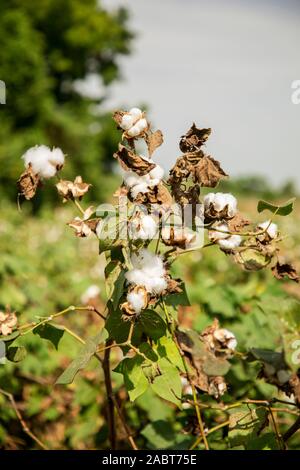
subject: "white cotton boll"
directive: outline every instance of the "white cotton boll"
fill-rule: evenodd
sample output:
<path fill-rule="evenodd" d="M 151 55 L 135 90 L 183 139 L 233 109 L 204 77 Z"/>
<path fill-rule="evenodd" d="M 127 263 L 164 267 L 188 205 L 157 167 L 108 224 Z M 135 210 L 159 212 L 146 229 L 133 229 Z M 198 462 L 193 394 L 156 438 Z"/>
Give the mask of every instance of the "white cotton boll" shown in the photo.
<path fill-rule="evenodd" d="M 149 192 L 149 188 L 147 184 L 148 183 L 142 182 L 140 183 L 135 185 L 131 187 L 131 191 L 130 191 L 133 198 L 136 198 L 139 193 L 143 193 L 144 194 L 148 192 Z"/>
<path fill-rule="evenodd" d="M 231 194 L 229 193 L 208 193 L 204 198 L 204 205 L 207 210 L 211 204 L 215 210 L 215 211 L 220 212 L 227 206 L 228 206 L 228 216 L 232 217 L 236 214 L 237 210 L 237 201 L 235 197 Z"/>
<path fill-rule="evenodd" d="M 28 149 L 22 157 L 25 163 L 26 168 L 31 164 L 33 172 L 43 178 L 48 179 L 54 176 L 57 171 L 56 167 L 63 165 L 64 161 L 64 156 L 60 148 L 56 148 L 51 151 L 50 148 L 44 145 L 36 146 Z"/>
<path fill-rule="evenodd" d="M 233 350 L 235 349 L 237 345 L 237 341 L 234 334 L 230 331 L 224 328 L 218 328 L 214 333 L 214 338 L 218 340 L 221 343 L 225 343 L 228 348 Z"/>
<path fill-rule="evenodd" d="M 153 217 L 149 215 L 137 214 L 131 221 L 129 228 L 131 238 L 136 240 L 138 239 L 145 240 L 154 238 L 158 228 L 157 224 Z"/>
<path fill-rule="evenodd" d="M 217 242 L 220 247 L 225 250 L 232 250 L 236 248 L 241 244 L 242 238 L 238 235 L 233 235 L 225 239 L 221 239 Z"/>
<path fill-rule="evenodd" d="M 277 237 L 278 233 L 278 228 L 277 224 L 273 223 L 270 223 L 270 220 L 268 220 L 258 225 L 258 228 L 262 230 L 266 230 L 266 232 L 269 236 L 269 237 L 273 239 Z"/>
<path fill-rule="evenodd" d="M 221 231 L 211 230 L 209 230 L 208 235 L 208 236 L 211 241 L 215 241 L 223 239 L 226 239 L 228 236 L 229 227 L 228 226 L 226 223 L 224 223 L 220 224 L 214 225 L 216 226 L 214 227 Z"/>
<path fill-rule="evenodd" d="M 124 130 L 129 130 L 133 125 L 134 121 L 134 117 L 132 115 L 128 114 L 124 114 L 121 120 L 120 127 Z"/>
<path fill-rule="evenodd" d="M 164 174 L 164 170 L 161 166 L 157 165 L 151 170 L 150 170 L 149 174 L 152 180 L 153 179 L 160 181 L 163 179 Z"/>
<path fill-rule="evenodd" d="M 49 160 L 51 164 L 52 164 L 55 166 L 63 166 L 63 165 L 65 161 L 65 157 L 61 149 L 60 148 L 56 148 L 54 147 L 51 152 L 51 155 Z"/>
<path fill-rule="evenodd" d="M 135 137 L 139 135 L 141 133 L 140 128 L 138 124 L 139 123 L 137 123 L 128 130 L 127 133 L 130 137 Z"/>
<path fill-rule="evenodd" d="M 148 125 L 147 120 L 144 118 L 140 119 L 137 123 L 138 127 L 139 125 L 140 133 L 142 133 L 146 128 L 147 130 Z"/>
<path fill-rule="evenodd" d="M 144 232 L 144 239 L 152 239 L 155 237 L 158 227 L 156 222 L 153 217 L 149 216 L 151 215 L 147 215 L 142 218 L 142 228 Z"/>
<path fill-rule="evenodd" d="M 143 249 L 137 254 L 133 254 L 131 258 L 133 269 L 127 272 L 125 276 L 128 282 L 132 284 L 141 285 L 145 287 L 147 291 L 152 293 L 159 294 L 167 288 L 167 282 L 164 277 L 165 275 L 165 271 L 161 257 L 156 255 L 145 249 Z"/>
<path fill-rule="evenodd" d="M 130 188 L 131 187 L 137 184 L 139 184 L 140 180 L 138 175 L 136 173 L 129 171 L 124 171 L 123 174 L 123 179 L 126 186 Z"/>
<path fill-rule="evenodd" d="M 161 294 L 167 287 L 167 282 L 164 278 L 160 277 L 158 278 L 152 278 L 149 284 L 150 288 L 151 286 L 151 291 L 156 294 Z"/>
<path fill-rule="evenodd" d="M 127 294 L 127 300 L 135 312 L 135 313 L 139 314 L 144 307 L 145 303 L 145 296 L 143 292 L 141 291 L 137 292 L 131 292 Z"/>
<path fill-rule="evenodd" d="M 56 175 L 56 171 L 57 173 L 56 167 L 49 163 L 47 163 L 40 169 L 39 174 L 40 176 L 45 179 L 49 179 Z"/>
<path fill-rule="evenodd" d="M 130 109 L 129 113 L 134 119 L 135 120 L 139 119 L 141 118 L 143 113 L 142 112 L 139 108 L 135 107 L 131 109 Z"/>

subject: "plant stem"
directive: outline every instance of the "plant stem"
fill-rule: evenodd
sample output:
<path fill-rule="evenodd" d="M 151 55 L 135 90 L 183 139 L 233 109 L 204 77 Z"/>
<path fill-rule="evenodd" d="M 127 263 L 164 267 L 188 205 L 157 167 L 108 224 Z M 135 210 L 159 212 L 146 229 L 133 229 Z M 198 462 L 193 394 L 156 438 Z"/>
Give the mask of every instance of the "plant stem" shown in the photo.
<path fill-rule="evenodd" d="M 286 432 L 283 436 L 283 441 L 286 442 L 300 429 L 300 415 L 295 422 Z"/>
<path fill-rule="evenodd" d="M 111 451 L 116 449 L 116 430 L 114 408 L 114 401 L 112 385 L 111 379 L 110 364 L 110 348 L 106 348 L 104 354 L 104 359 L 102 363 L 104 375 L 108 406 L 107 409 L 107 414 L 109 433 L 109 438 L 111 447 Z M 112 340 L 110 339 L 106 341 L 106 346 L 110 346 Z"/>
<path fill-rule="evenodd" d="M 118 413 L 120 419 L 122 423 L 124 429 L 126 433 L 128 440 L 130 444 L 134 450 L 138 450 L 138 448 L 134 440 L 130 429 L 125 420 L 120 407 L 117 400 L 113 395 L 112 398 L 112 399 Z"/>

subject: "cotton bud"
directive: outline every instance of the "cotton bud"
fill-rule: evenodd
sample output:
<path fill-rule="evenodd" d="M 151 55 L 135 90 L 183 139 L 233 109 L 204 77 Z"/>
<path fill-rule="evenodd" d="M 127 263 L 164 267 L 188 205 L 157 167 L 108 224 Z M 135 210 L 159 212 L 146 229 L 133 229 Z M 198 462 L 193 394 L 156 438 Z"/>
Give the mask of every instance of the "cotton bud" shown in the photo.
<path fill-rule="evenodd" d="M 145 194 L 149 192 L 150 190 L 158 185 L 162 179 L 164 174 L 164 170 L 157 164 L 150 172 L 145 174 L 141 176 L 136 173 L 132 171 L 123 171 L 123 177 L 126 187 L 130 189 L 131 196 L 135 199 L 140 193 Z"/>
<path fill-rule="evenodd" d="M 157 223 L 153 217 L 149 215 L 142 213 L 136 213 L 129 223 L 129 235 L 131 239 L 136 240 L 148 240 L 154 239 L 158 229 Z"/>
<path fill-rule="evenodd" d="M 261 241 L 271 241 L 271 240 L 276 238 L 278 234 L 278 228 L 277 224 L 273 223 L 269 220 L 258 225 L 257 228 L 260 232 L 264 231 L 266 233 L 260 233 L 262 234 L 258 235 L 258 239 Z"/>
<path fill-rule="evenodd" d="M 17 318 L 14 312 L 6 311 L 7 312 L 0 311 L 0 334 L 6 336 L 12 333 L 13 329 L 17 324 Z"/>
<path fill-rule="evenodd" d="M 64 155 L 60 148 L 55 148 L 52 150 L 48 147 L 44 145 L 36 146 L 28 149 L 22 157 L 24 161 L 27 168 L 30 166 L 33 172 L 41 178 L 48 179 L 52 177 L 60 170 L 64 163 Z"/>
<path fill-rule="evenodd" d="M 215 330 L 213 334 L 215 340 L 216 339 L 221 345 L 221 347 L 227 348 L 233 350 L 235 350 L 237 345 L 237 341 L 234 334 L 232 332 L 228 330 L 223 328 L 220 328 Z"/>
<path fill-rule="evenodd" d="M 237 212 L 237 200 L 232 194 L 228 193 L 208 193 L 204 198 L 204 203 L 205 215 L 209 218 L 213 218 L 211 219 L 218 218 L 218 219 L 225 218 L 231 218 L 235 216 Z"/>

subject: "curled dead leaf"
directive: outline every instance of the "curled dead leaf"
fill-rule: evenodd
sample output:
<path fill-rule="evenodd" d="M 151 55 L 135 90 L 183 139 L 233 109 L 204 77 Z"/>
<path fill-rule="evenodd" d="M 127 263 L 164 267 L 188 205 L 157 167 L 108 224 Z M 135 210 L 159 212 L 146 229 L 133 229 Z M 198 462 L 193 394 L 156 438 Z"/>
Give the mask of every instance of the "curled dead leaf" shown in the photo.
<path fill-rule="evenodd" d="M 144 176 L 145 175 L 154 168 L 155 168 L 155 164 L 148 161 L 131 151 L 126 147 L 119 143 L 119 148 L 117 152 L 113 156 L 117 159 L 121 166 L 125 171 L 132 171 L 136 173 L 140 176 Z"/>
<path fill-rule="evenodd" d="M 25 171 L 22 173 L 17 183 L 18 184 L 19 194 L 23 196 L 27 200 L 28 200 L 32 199 L 35 195 L 38 186 L 40 182 L 40 180 L 39 176 L 34 173 L 32 169 L 31 164 L 29 164 Z"/>
<path fill-rule="evenodd" d="M 148 133 L 148 134 L 145 140 L 146 140 L 147 145 L 149 154 L 150 157 L 156 149 L 163 144 L 163 135 L 161 131 L 160 130 L 156 130 L 156 131 L 152 133 Z"/>
<path fill-rule="evenodd" d="M 220 179 L 228 176 L 221 167 L 219 162 L 210 156 L 204 156 L 193 169 L 193 173 L 194 181 L 199 183 L 201 186 L 210 187 L 216 187 L 220 180 Z"/>
<path fill-rule="evenodd" d="M 202 145 L 206 142 L 211 133 L 211 128 L 205 128 L 201 129 L 196 127 L 195 122 L 191 127 L 184 136 L 182 136 L 179 144 L 180 150 L 184 153 L 189 152 L 193 152 L 199 150 Z"/>
<path fill-rule="evenodd" d="M 281 263 L 278 261 L 275 266 L 273 266 L 271 270 L 273 274 L 276 279 L 280 280 L 284 279 L 285 276 L 297 283 L 299 282 L 299 276 L 297 272 L 295 267 L 290 263 Z"/>

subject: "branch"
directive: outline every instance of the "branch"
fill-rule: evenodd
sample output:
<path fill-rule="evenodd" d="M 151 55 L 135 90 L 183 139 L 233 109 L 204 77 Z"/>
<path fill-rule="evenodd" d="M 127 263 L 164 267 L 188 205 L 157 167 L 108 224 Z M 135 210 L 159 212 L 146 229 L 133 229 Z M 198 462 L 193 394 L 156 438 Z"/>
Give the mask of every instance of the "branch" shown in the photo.
<path fill-rule="evenodd" d="M 283 436 L 283 441 L 285 442 L 289 440 L 300 428 L 300 415 L 295 422 L 286 432 Z"/>
<path fill-rule="evenodd" d="M 49 450 L 49 448 L 38 439 L 32 432 L 29 428 L 23 417 L 18 409 L 17 405 L 14 398 L 12 394 L 0 388 L 0 393 L 7 397 L 11 404 L 22 427 L 23 431 L 33 440 L 44 450 Z"/>

